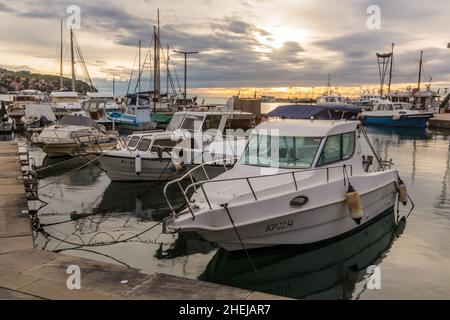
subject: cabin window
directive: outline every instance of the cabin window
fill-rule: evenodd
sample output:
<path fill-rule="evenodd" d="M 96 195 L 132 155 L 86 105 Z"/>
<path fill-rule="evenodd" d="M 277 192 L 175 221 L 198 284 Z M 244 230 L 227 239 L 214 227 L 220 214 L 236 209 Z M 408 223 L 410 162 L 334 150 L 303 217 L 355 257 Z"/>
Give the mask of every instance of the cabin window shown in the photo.
<path fill-rule="evenodd" d="M 385 110 L 389 111 L 393 111 L 393 105 L 387 105 L 385 109 Z"/>
<path fill-rule="evenodd" d="M 132 137 L 128 143 L 128 148 L 135 149 L 140 139 L 140 137 Z"/>
<path fill-rule="evenodd" d="M 160 140 L 156 140 L 153 145 L 151 151 L 154 152 L 159 152 L 157 151 L 161 148 L 165 148 L 170 149 L 176 146 L 178 142 L 170 139 L 162 139 Z"/>
<path fill-rule="evenodd" d="M 221 122 L 222 116 L 220 115 L 207 115 L 203 124 L 202 129 L 204 131 L 211 129 L 219 129 L 219 126 Z"/>
<path fill-rule="evenodd" d="M 292 168 L 305 169 L 311 167 L 321 142 L 321 138 L 305 137 L 286 137 L 263 135 L 253 135 L 250 140 L 246 150 L 241 160 L 243 164 L 263 167 L 282 168 Z"/>
<path fill-rule="evenodd" d="M 138 150 L 138 151 L 142 151 L 143 152 L 148 151 L 149 147 L 151 143 L 151 139 L 145 139 L 147 138 L 143 139 L 139 145 Z"/>
<path fill-rule="evenodd" d="M 355 148 L 355 132 L 338 135 L 328 137 L 324 148 L 318 164 L 320 166 L 331 164 L 337 162 L 351 158 L 353 156 Z"/>
<path fill-rule="evenodd" d="M 184 120 L 183 125 L 182 123 L 181 129 L 187 130 L 191 132 L 198 132 L 201 127 L 202 127 L 203 123 L 204 116 L 200 115 L 187 115 Z"/>
<path fill-rule="evenodd" d="M 173 131 L 179 129 L 183 121 L 185 115 L 183 114 L 175 114 L 172 118 L 167 128 L 167 131 Z"/>

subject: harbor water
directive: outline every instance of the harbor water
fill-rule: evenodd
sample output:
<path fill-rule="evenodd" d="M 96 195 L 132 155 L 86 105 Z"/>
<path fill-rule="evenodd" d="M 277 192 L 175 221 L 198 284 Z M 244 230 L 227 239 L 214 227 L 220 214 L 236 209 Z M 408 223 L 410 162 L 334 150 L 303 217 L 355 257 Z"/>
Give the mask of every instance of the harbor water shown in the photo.
<path fill-rule="evenodd" d="M 389 212 L 371 225 L 347 237 L 318 248 L 278 247 L 249 252 L 257 271 L 254 271 L 245 253 L 229 253 L 202 239 L 197 234 L 164 235 L 158 223 L 169 214 L 163 191 L 165 183 L 112 183 L 104 172 L 94 164 L 83 166 L 87 161 L 81 158 L 48 160 L 39 148 L 28 146 L 40 170 L 40 197 L 49 204 L 39 211 L 39 219 L 46 233 L 37 235 L 37 242 L 43 249 L 159 272 L 249 289 L 300 299 L 425 299 L 448 298 L 450 294 L 450 195 L 450 153 L 449 144 L 450 132 L 410 129 L 372 128 L 366 128 L 378 154 L 384 159 L 392 159 L 407 186 L 416 206 L 405 226 L 396 227 L 396 212 Z M 380 287 L 375 289 L 368 285 L 368 274 L 374 270 L 372 266 L 379 267 Z M 175 190 L 168 193 L 172 199 L 182 204 L 180 194 Z M 19 144 L 29 145 L 25 137 L 15 136 Z M 408 214 L 409 208 L 400 207 L 401 214 Z M 92 244 L 102 243 L 116 243 L 106 246 Z"/>

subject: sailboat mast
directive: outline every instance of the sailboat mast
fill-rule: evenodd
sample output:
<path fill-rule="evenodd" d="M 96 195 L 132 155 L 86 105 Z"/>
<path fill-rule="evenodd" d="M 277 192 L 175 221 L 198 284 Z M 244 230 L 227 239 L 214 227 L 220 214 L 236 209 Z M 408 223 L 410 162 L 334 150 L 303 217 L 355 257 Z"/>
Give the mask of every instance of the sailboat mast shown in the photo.
<path fill-rule="evenodd" d="M 71 27 L 70 31 L 71 45 L 71 56 L 72 74 L 72 91 L 75 92 L 76 92 L 76 81 L 75 66 L 74 47 L 73 29 Z"/>
<path fill-rule="evenodd" d="M 160 40 L 160 12 L 158 7 L 157 14 L 157 85 L 158 83 L 157 90 L 157 97 L 159 102 L 161 91 L 161 69 L 160 62 L 161 50 L 160 45 L 161 47 Z"/>
<path fill-rule="evenodd" d="M 136 104 L 139 105 L 139 94 L 141 91 L 141 54 L 142 42 L 140 39 L 139 43 L 138 64 L 138 91 L 137 95 Z"/>
<path fill-rule="evenodd" d="M 391 57 L 390 66 L 390 72 L 389 79 L 388 90 L 388 94 L 390 94 L 391 90 L 392 81 L 393 69 L 394 50 L 394 48 L 395 44 L 393 42 L 392 45 Z"/>
<path fill-rule="evenodd" d="M 419 72 L 418 85 L 418 89 L 420 92 L 421 82 L 422 73 L 423 57 L 423 51 L 421 51 L 420 61 L 419 66 Z"/>
<path fill-rule="evenodd" d="M 166 85 L 167 99 L 169 96 L 169 77 L 170 72 L 169 68 L 170 58 L 170 48 L 168 44 L 167 46 L 167 58 L 166 63 L 167 61 L 166 68 Z"/>
<path fill-rule="evenodd" d="M 63 20 L 61 20 L 60 31 L 60 91 L 64 90 L 63 89 L 64 84 L 63 77 Z"/>
<path fill-rule="evenodd" d="M 157 44 L 158 40 L 157 29 L 155 25 L 154 28 L 154 82 L 153 99 L 153 103 L 154 113 L 156 113 L 156 101 L 158 85 L 157 82 L 158 82 L 157 71 L 158 68 L 157 63 L 158 59 L 157 54 Z"/>

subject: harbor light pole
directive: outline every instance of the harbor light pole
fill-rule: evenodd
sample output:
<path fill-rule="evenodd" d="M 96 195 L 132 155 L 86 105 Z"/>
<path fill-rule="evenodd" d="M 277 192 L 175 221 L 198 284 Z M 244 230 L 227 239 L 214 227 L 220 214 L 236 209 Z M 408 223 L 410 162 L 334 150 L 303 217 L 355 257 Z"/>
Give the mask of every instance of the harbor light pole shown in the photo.
<path fill-rule="evenodd" d="M 187 59 L 188 55 L 197 54 L 200 52 L 195 52 L 191 51 L 191 52 L 182 51 L 178 51 L 174 50 L 175 53 L 183 54 L 184 56 L 185 61 L 184 70 L 184 104 L 186 107 L 187 103 Z"/>

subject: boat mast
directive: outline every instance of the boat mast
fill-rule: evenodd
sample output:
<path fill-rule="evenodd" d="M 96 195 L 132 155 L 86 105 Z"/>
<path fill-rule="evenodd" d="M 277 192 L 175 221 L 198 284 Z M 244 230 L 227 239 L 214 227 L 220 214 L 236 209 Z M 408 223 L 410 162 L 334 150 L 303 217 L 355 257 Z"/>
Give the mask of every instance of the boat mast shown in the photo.
<path fill-rule="evenodd" d="M 169 68 L 170 58 L 170 48 L 168 44 L 167 47 L 167 52 L 166 69 L 166 85 L 167 91 L 166 89 L 167 97 L 168 98 L 169 96 L 169 77 L 170 72 Z"/>
<path fill-rule="evenodd" d="M 332 91 L 331 88 L 331 73 L 328 73 L 328 83 L 327 87 L 328 89 L 328 93 L 326 93 L 330 96 L 332 92 L 330 91 Z"/>
<path fill-rule="evenodd" d="M 154 69 L 153 67 L 154 74 L 154 80 L 153 99 L 153 105 L 154 113 L 156 113 L 156 106 L 157 86 L 157 44 L 158 38 L 157 33 L 156 26 L 154 26 Z"/>
<path fill-rule="evenodd" d="M 113 94 L 115 97 L 115 77 L 113 74 Z"/>
<path fill-rule="evenodd" d="M 418 91 L 420 91 L 421 83 L 422 72 L 423 58 L 423 51 L 421 51 L 420 61 L 419 66 L 419 70 L 418 87 Z"/>
<path fill-rule="evenodd" d="M 141 52 L 142 42 L 143 41 L 139 40 L 139 44 L 138 65 L 138 92 L 136 98 L 136 105 L 140 106 L 139 105 L 139 94 L 141 91 Z"/>
<path fill-rule="evenodd" d="M 388 90 L 388 94 L 390 94 L 391 90 L 392 81 L 393 69 L 394 50 L 394 48 L 395 44 L 393 42 L 392 45 L 391 57 L 390 66 L 390 72 L 389 79 Z"/>
<path fill-rule="evenodd" d="M 156 105 L 157 101 L 160 101 L 160 91 L 161 87 L 160 70 L 160 18 L 159 9 L 157 9 L 157 26 L 154 26 L 154 82 L 153 103 L 154 113 L 156 113 Z"/>
<path fill-rule="evenodd" d="M 71 45 L 71 56 L 72 74 L 72 91 L 75 92 L 76 92 L 76 83 L 75 66 L 74 47 L 74 39 L 73 34 L 73 30 L 71 27 L 70 31 Z"/>
<path fill-rule="evenodd" d="M 64 90 L 63 89 L 64 84 L 63 77 L 63 20 L 61 20 L 60 40 L 60 78 L 60 91 Z"/>
<path fill-rule="evenodd" d="M 157 14 L 157 97 L 159 102 L 161 91 L 161 76 L 160 59 L 161 54 L 160 31 L 160 12 L 158 7 Z"/>

